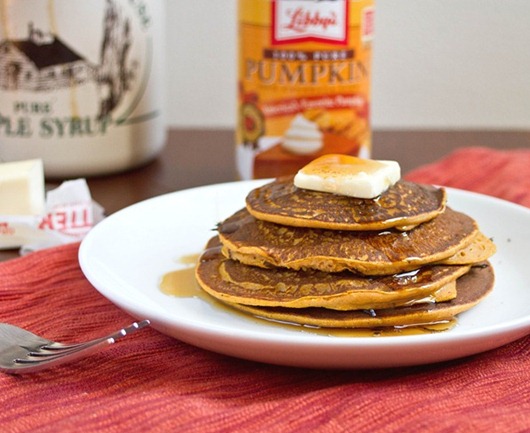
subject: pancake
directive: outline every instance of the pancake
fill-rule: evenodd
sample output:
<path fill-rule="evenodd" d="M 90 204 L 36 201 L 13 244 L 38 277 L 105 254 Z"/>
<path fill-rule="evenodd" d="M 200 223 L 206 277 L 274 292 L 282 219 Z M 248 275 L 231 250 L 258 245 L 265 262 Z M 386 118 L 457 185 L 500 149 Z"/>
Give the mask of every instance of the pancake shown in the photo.
<path fill-rule="evenodd" d="M 257 219 L 289 226 L 336 230 L 381 230 L 393 227 L 408 228 L 426 222 L 444 211 L 446 200 L 446 191 L 442 189 L 401 180 L 375 199 L 363 199 L 297 188 L 293 182 L 293 176 L 279 178 L 250 192 L 246 199 L 246 208 Z"/>
<path fill-rule="evenodd" d="M 315 308 L 295 309 L 280 307 L 263 307 L 251 306 L 233 303 L 227 304 L 236 309 L 260 318 L 307 326 L 330 328 L 363 328 L 398 327 L 420 325 L 449 321 L 459 314 L 472 308 L 486 297 L 492 291 L 494 280 L 494 272 L 489 263 L 483 266 L 474 267 L 467 273 L 457 280 L 457 297 L 451 301 L 436 303 L 422 303 L 409 306 L 378 310 L 374 312 L 358 311 L 340 311 L 323 308 Z"/>
<path fill-rule="evenodd" d="M 456 254 L 441 261 L 437 264 L 456 265 L 463 265 L 476 263 L 485 261 L 496 252 L 495 244 L 481 232 L 479 232 L 470 244 L 456 253 Z"/>
<path fill-rule="evenodd" d="M 387 308 L 421 302 L 445 301 L 456 297 L 456 290 L 450 286 L 458 278 L 470 270 L 470 266 L 428 266 L 408 273 L 372 278 L 356 275 L 350 272 L 328 273 L 312 270 L 298 271 L 282 268 L 267 269 L 249 266 L 226 258 L 220 252 L 219 248 L 214 247 L 206 250 L 196 269 L 197 279 L 202 289 L 217 299 L 225 302 L 259 306 L 279 306 L 293 308 L 319 307 L 340 310 Z M 216 244 L 214 239 L 209 246 Z"/>
<path fill-rule="evenodd" d="M 422 266 L 440 261 L 452 256 L 470 244 L 479 232 L 476 222 L 468 216 L 448 208 L 443 213 L 407 232 L 391 229 L 383 231 L 347 231 L 312 229 L 284 226 L 256 219 L 245 209 L 238 211 L 218 226 L 219 238 L 223 245 L 223 255 L 249 265 L 268 268 L 273 267 L 284 267 L 297 270 L 304 269 L 313 269 L 325 272 L 339 272 L 347 270 L 366 275 L 387 275 L 416 269 Z"/>

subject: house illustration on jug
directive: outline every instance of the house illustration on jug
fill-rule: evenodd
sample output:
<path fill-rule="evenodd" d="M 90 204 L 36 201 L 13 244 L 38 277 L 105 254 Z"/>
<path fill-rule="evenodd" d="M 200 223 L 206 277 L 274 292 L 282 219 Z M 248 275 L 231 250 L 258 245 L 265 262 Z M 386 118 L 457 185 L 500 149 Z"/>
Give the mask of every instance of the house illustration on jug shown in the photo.
<path fill-rule="evenodd" d="M 35 28 L 31 22 L 28 27 L 28 39 L 13 40 L 7 39 L 0 42 L 0 89 L 10 90 L 44 91 L 61 88 L 66 88 L 96 79 L 97 71 L 97 66 L 92 64 L 81 56 L 55 35 L 43 32 Z"/>

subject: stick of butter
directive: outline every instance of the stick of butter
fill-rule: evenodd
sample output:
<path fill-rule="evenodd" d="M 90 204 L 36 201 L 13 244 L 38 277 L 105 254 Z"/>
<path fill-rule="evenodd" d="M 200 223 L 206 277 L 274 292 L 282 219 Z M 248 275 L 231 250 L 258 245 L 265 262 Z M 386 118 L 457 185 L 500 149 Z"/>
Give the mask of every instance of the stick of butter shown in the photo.
<path fill-rule="evenodd" d="M 360 198 L 372 199 L 378 196 L 399 180 L 401 176 L 400 165 L 394 161 L 369 160 L 347 155 L 333 154 L 327 154 L 314 160 L 298 171 L 294 179 L 294 185 L 300 188 Z"/>
<path fill-rule="evenodd" d="M 1 163 L 0 166 L 0 215 L 42 215 L 45 211 L 45 200 L 44 177 L 43 162 L 39 159 Z"/>

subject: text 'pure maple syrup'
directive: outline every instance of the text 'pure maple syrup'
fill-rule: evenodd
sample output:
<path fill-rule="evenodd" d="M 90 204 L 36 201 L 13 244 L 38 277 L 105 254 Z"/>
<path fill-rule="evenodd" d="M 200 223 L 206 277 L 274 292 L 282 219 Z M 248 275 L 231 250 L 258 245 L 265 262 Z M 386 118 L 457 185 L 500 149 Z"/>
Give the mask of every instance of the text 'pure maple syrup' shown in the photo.
<path fill-rule="evenodd" d="M 276 177 L 294 173 L 316 157 L 330 153 L 369 157 L 371 152 L 370 105 L 371 52 L 374 29 L 374 0 L 238 0 L 239 45 L 238 70 L 238 117 L 236 139 L 236 163 L 241 179 Z"/>

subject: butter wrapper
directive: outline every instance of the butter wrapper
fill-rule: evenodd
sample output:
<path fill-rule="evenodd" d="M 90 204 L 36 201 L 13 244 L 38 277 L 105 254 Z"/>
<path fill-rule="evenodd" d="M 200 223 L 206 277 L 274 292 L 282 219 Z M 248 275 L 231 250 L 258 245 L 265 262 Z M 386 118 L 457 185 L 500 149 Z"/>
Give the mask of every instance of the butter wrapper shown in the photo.
<path fill-rule="evenodd" d="M 0 249 L 6 249 L 21 248 L 21 255 L 29 252 L 58 245 L 77 242 L 83 239 L 93 226 L 104 218 L 104 211 L 102 207 L 92 200 L 86 179 L 78 179 L 64 182 L 57 188 L 46 193 L 45 214 L 36 216 L 18 215 L 0 216 Z"/>
<path fill-rule="evenodd" d="M 31 240 L 34 242 L 43 242 L 50 236 L 45 232 L 38 229 L 41 217 L 37 216 L 11 215 L 5 216 L 0 215 L 0 249 L 13 249 L 21 247 L 25 243 Z"/>

